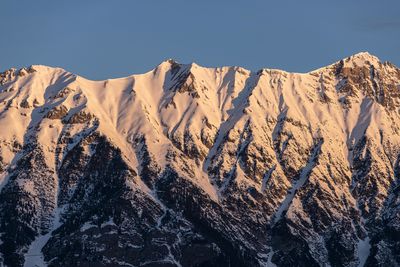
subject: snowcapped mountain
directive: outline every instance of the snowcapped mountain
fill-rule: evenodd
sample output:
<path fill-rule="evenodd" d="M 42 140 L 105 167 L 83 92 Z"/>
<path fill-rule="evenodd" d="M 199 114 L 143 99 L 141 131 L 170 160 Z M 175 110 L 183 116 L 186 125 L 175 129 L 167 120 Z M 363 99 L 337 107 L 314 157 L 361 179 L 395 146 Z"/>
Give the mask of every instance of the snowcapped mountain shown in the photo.
<path fill-rule="evenodd" d="M 400 189 L 399 185 L 400 133 L 400 69 L 367 53 L 360 53 L 323 68 L 304 74 L 268 69 L 252 72 L 239 67 L 205 68 L 195 64 L 185 65 L 168 59 L 148 73 L 103 81 L 91 81 L 61 69 L 35 65 L 28 68 L 8 70 L 0 75 L 0 265 L 9 266 L 338 266 L 400 266 Z"/>

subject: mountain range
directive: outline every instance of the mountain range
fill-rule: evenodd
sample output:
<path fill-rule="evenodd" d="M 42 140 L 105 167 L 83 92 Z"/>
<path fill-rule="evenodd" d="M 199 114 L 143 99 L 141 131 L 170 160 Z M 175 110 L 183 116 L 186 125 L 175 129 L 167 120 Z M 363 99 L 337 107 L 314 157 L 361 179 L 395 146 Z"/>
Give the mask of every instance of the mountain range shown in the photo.
<path fill-rule="evenodd" d="M 101 81 L 92 81 L 59 68 L 36 65 L 20 69 L 10 69 L 0 74 L 0 266 L 329 266 L 400 266 L 400 69 L 388 62 L 382 62 L 375 56 L 362 52 L 308 73 L 294 73 L 273 69 L 263 69 L 255 72 L 239 67 L 209 68 L 167 60 L 145 74 Z"/>

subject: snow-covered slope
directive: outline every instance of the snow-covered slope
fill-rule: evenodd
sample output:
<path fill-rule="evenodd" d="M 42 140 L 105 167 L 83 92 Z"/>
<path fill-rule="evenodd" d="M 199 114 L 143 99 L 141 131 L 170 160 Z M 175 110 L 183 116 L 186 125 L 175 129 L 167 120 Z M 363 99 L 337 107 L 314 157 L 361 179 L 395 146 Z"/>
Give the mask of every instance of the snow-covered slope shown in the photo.
<path fill-rule="evenodd" d="M 398 182 L 400 143 L 400 69 L 367 53 L 360 53 L 323 68 L 304 74 L 268 69 L 252 72 L 239 67 L 206 68 L 195 64 L 185 65 L 168 59 L 148 73 L 103 81 L 91 81 L 61 69 L 35 65 L 25 69 L 10 69 L 0 75 L 0 262 L 8 266 L 127 266 L 362 266 L 396 266 L 400 264 L 400 200 Z"/>

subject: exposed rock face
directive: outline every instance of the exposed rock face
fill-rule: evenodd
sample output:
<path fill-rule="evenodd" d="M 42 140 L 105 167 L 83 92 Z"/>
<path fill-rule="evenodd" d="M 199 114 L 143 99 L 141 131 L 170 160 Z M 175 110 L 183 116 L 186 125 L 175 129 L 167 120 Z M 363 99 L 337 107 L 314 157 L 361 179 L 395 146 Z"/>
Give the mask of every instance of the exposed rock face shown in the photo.
<path fill-rule="evenodd" d="M 146 74 L 101 82 L 90 81 L 60 69 L 37 66 L 20 70 L 11 69 L 0 75 L 0 265 L 15 266 L 345 266 L 400 266 L 400 207 L 399 166 L 400 144 L 400 69 L 389 63 L 381 63 L 377 58 L 366 53 L 360 53 L 324 68 L 305 74 L 297 74 L 265 69 L 254 73 L 237 67 L 204 68 L 195 64 L 185 65 L 168 60 Z"/>

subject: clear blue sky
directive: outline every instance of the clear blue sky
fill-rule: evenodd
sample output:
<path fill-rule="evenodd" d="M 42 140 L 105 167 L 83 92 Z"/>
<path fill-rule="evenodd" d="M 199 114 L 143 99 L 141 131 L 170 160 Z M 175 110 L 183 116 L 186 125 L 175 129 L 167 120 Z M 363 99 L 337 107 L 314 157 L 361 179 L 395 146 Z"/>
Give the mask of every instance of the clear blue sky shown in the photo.
<path fill-rule="evenodd" d="M 304 72 L 323 66 L 357 52 L 367 51 L 400 66 L 400 0 L 338 0 L 334 1 L 322 0 L 237 1 L 211 0 L 194 1 L 190 0 L 183 1 L 85 0 L 56 1 L 52 0 L 21 0 L 19 1 L 2 1 L 0 20 L 0 70 L 4 70 L 13 66 L 18 67 L 39 64 L 62 67 L 68 70 L 92 79 L 102 79 L 125 76 L 134 73 L 142 73 L 151 69 L 165 59 L 173 58 L 183 63 L 195 62 L 204 66 L 240 65 L 253 71 L 264 67 L 285 69 L 289 71 Z"/>

